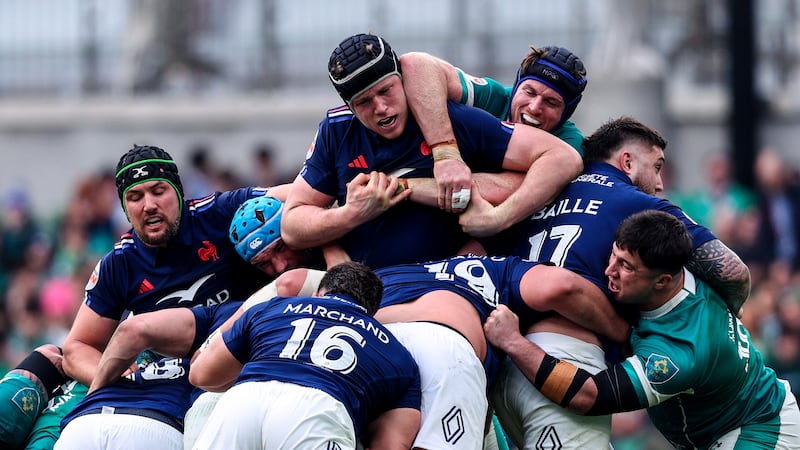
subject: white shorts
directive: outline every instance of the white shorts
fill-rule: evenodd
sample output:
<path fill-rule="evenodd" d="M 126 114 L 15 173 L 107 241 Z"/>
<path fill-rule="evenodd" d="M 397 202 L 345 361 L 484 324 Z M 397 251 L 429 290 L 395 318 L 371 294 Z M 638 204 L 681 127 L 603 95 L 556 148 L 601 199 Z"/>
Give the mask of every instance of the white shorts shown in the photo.
<path fill-rule="evenodd" d="M 410 352 L 419 366 L 421 382 L 421 427 L 413 446 L 429 449 L 478 450 L 482 448 L 487 417 L 488 400 L 486 396 L 487 382 L 484 367 L 467 339 L 449 327 L 428 322 L 402 322 L 385 325 Z"/>
<path fill-rule="evenodd" d="M 247 382 L 234 386 L 221 396 L 193 446 L 193 450 L 214 449 L 232 449 L 243 450 L 268 448 L 272 449 L 333 448 L 344 450 L 356 449 L 356 439 L 352 421 L 344 405 L 323 391 L 280 381 Z"/>
<path fill-rule="evenodd" d="M 103 450 L 115 448 L 124 448 L 132 450 L 151 450 L 155 449 L 174 450 L 183 450 L 182 433 L 169 425 L 157 420 L 141 416 L 126 414 L 102 414 L 98 413 L 82 415 L 74 419 L 64 428 L 54 446 L 54 450 Z"/>
<path fill-rule="evenodd" d="M 208 419 L 219 399 L 224 393 L 203 392 L 193 403 L 186 413 L 184 421 L 184 427 L 183 444 L 185 449 L 191 449 L 196 441 L 200 433 L 205 426 Z"/>
<path fill-rule="evenodd" d="M 505 432 L 518 447 L 527 449 L 546 448 L 577 449 L 610 449 L 611 425 L 611 415 L 599 416 L 583 416 L 575 414 L 549 400 L 541 394 L 512 362 L 510 358 L 506 359 L 491 392 L 490 398 L 496 414 Z M 597 346 L 566 335 L 548 332 L 540 332 L 527 335 L 527 339 L 537 344 L 552 356 L 569 362 L 593 374 L 597 373 L 607 368 L 603 350 Z"/>

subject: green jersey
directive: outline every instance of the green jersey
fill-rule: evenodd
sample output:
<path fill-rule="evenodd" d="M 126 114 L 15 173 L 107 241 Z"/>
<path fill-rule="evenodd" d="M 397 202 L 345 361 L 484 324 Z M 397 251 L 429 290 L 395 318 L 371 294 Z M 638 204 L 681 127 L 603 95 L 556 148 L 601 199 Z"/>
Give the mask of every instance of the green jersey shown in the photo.
<path fill-rule="evenodd" d="M 748 424 L 764 423 L 779 415 L 786 395 L 785 387 L 777 378 L 773 370 L 765 366 L 762 354 L 754 347 L 749 333 L 738 318 L 729 311 L 723 299 L 685 269 L 684 289 L 667 303 L 652 311 L 642 312 L 640 321 L 632 332 L 631 341 L 634 355 L 622 363 L 637 393 L 640 403 L 648 406 L 648 413 L 654 425 L 677 448 L 706 448 L 727 432 Z"/>
<path fill-rule="evenodd" d="M 490 113 L 501 120 L 506 120 L 507 118 L 513 93 L 513 87 L 507 87 L 492 78 L 483 78 L 471 76 L 460 69 L 456 69 L 463 89 L 460 103 L 480 108 Z M 550 133 L 566 142 L 575 149 L 583 158 L 583 134 L 573 122 L 568 120 Z"/>

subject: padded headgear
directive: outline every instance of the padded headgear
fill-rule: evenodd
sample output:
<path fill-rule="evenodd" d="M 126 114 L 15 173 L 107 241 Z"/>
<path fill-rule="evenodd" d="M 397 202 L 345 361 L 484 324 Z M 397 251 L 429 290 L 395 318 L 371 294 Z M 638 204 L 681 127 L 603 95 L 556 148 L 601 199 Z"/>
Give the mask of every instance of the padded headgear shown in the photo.
<path fill-rule="evenodd" d="M 387 77 L 394 74 L 401 75 L 401 70 L 399 60 L 389 44 L 381 37 L 369 34 L 357 34 L 344 40 L 334 49 L 329 60 L 328 68 L 329 76 L 335 88 L 344 101 L 349 105 L 353 99 Z"/>
<path fill-rule="evenodd" d="M 249 262 L 260 253 L 275 244 L 280 238 L 280 224 L 283 207 L 283 202 L 276 198 L 269 196 L 263 196 L 250 199 L 241 204 L 235 213 L 229 229 L 229 237 L 239 255 L 245 260 Z"/>
<path fill-rule="evenodd" d="M 517 73 L 514 89 L 514 95 L 521 83 L 528 79 L 536 80 L 545 84 L 560 94 L 565 103 L 564 111 L 556 128 L 562 125 L 574 112 L 581 98 L 587 83 L 586 70 L 580 58 L 566 48 L 555 46 L 546 46 L 541 48 L 546 54 L 530 63 L 527 58 L 522 63 Z"/>
<path fill-rule="evenodd" d="M 171 155 L 159 147 L 151 146 L 135 146 L 124 154 L 120 159 L 116 167 L 116 185 L 123 208 L 127 211 L 124 200 L 126 191 L 132 187 L 148 181 L 159 180 L 169 183 L 177 192 L 180 204 L 183 204 L 183 190 L 177 166 Z"/>

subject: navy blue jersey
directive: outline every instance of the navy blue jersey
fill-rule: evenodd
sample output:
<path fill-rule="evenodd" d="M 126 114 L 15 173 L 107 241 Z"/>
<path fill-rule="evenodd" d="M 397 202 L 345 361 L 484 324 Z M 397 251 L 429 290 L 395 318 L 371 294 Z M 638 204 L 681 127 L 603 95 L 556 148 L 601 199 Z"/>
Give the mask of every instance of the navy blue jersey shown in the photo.
<path fill-rule="evenodd" d="M 277 297 L 248 309 L 223 336 L 228 349 L 244 366 L 236 383 L 277 380 L 322 390 L 343 403 L 350 415 L 357 434 L 369 423 L 385 411 L 396 408 L 420 408 L 420 382 L 418 369 L 412 356 L 383 325 L 367 314 L 365 309 L 344 297 L 330 295 L 322 297 Z"/>
<path fill-rule="evenodd" d="M 183 206 L 179 232 L 167 248 L 148 247 L 131 231 L 125 234 L 110 253 L 104 256 L 96 266 L 86 287 L 86 305 L 101 316 L 117 320 L 121 319 L 127 310 L 136 314 L 174 307 L 190 307 L 220 304 L 233 300 L 242 301 L 268 281 L 267 276 L 246 262 L 238 255 L 228 237 L 229 226 L 236 209 L 247 199 L 264 195 L 265 189 L 243 188 L 234 191 L 212 194 L 203 198 L 186 201 Z M 62 422 L 62 427 L 82 412 L 103 406 L 150 409 L 181 419 L 190 405 L 190 393 L 193 388 L 185 375 L 176 379 L 151 380 L 143 384 L 122 381 L 111 384 L 88 395 Z"/>
<path fill-rule="evenodd" d="M 432 291 L 443 290 L 454 292 L 469 301 L 477 311 L 483 324 L 499 303 L 505 305 L 519 316 L 521 321 L 534 322 L 549 314 L 534 310 L 527 306 L 520 294 L 520 285 L 522 277 L 529 269 L 538 264 L 516 257 L 492 257 L 471 255 L 451 257 L 447 259 L 419 264 L 399 265 L 375 270 L 384 282 L 384 292 L 381 307 L 411 302 Z M 487 355 L 484 364 L 490 384 L 493 380 L 499 367 L 499 356 L 487 340 Z"/>
<path fill-rule="evenodd" d="M 210 334 L 218 328 L 235 313 L 242 306 L 243 302 L 239 301 L 233 301 L 224 304 L 193 308 L 191 311 L 195 317 L 195 337 L 190 351 L 187 356 L 191 356 L 204 342 Z"/>
<path fill-rule="evenodd" d="M 148 409 L 163 412 L 181 421 L 192 401 L 204 391 L 188 383 L 188 372 L 178 379 L 146 381 L 146 385 L 137 384 L 124 380 L 105 386 L 84 398 L 62 422 L 62 428 L 71 420 L 85 411 L 105 406 Z M 243 302 L 239 301 L 232 301 L 223 304 L 193 308 L 191 310 L 195 317 L 195 334 L 194 343 L 189 353 L 181 356 L 191 357 L 192 353 L 199 347 L 210 333 L 221 325 L 232 315 L 236 312 Z"/>
<path fill-rule="evenodd" d="M 587 164 L 582 174 L 568 185 L 550 205 L 535 213 L 529 218 L 494 236 L 481 241 L 489 254 L 513 255 L 536 261 L 548 261 L 579 274 L 600 288 L 623 316 L 629 319 L 637 316 L 635 310 L 617 304 L 608 288 L 608 280 L 604 273 L 609 261 L 615 232 L 620 223 L 631 214 L 650 209 L 660 210 L 673 215 L 684 223 L 692 237 L 694 248 L 716 238 L 710 230 L 697 224 L 680 209 L 667 200 L 644 193 L 631 183 L 630 177 L 608 163 L 596 162 Z M 622 348 L 601 337 L 609 362 L 616 362 L 622 357 Z"/>
<path fill-rule="evenodd" d="M 364 126 L 347 107 L 343 106 L 328 111 L 326 118 L 322 121 L 300 175 L 316 190 L 336 198 L 339 204 L 346 203 L 346 186 L 357 174 L 375 171 L 407 178 L 433 178 L 433 161 L 430 148 L 424 140 L 418 125 L 411 115 L 402 135 L 396 139 L 386 140 Z M 374 269 L 389 265 L 419 262 L 454 255 L 467 238 L 457 221 L 457 215 L 412 202 L 403 202 L 378 217 L 356 228 L 342 238 L 339 242 L 352 259 L 366 264 Z M 506 150 L 515 125 L 500 121 L 483 110 L 449 102 L 448 109 L 463 159 L 474 170 L 485 172 L 497 172 L 501 170 Z"/>
<path fill-rule="evenodd" d="M 265 189 L 243 188 L 234 191 L 213 194 L 200 199 L 186 201 L 183 207 L 178 235 L 164 248 L 147 246 L 131 231 L 123 235 L 112 251 L 105 255 L 97 264 L 86 287 L 85 304 L 101 316 L 119 320 L 127 309 L 136 314 L 170 307 L 211 305 L 244 299 L 268 282 L 269 278 L 238 255 L 229 239 L 228 232 L 231 219 L 240 204 L 250 198 L 264 195 Z"/>
<path fill-rule="evenodd" d="M 184 370 L 181 376 L 172 379 L 156 380 L 149 380 L 141 384 L 123 380 L 105 386 L 93 392 L 80 401 L 70 413 L 65 416 L 61 423 L 62 429 L 72 420 L 85 412 L 105 407 L 146 409 L 160 412 L 176 419 L 182 421 L 190 405 L 190 394 L 194 387 L 188 382 L 188 370 Z"/>
<path fill-rule="evenodd" d="M 235 313 L 236 313 L 243 303 L 239 301 L 232 301 L 223 304 L 210 306 L 192 308 L 191 310 L 195 317 L 195 335 L 191 349 L 187 357 L 191 357 L 194 353 L 205 341 L 211 333 L 221 326 Z M 190 396 L 190 402 L 193 403 L 205 390 L 195 387 Z"/>
<path fill-rule="evenodd" d="M 710 230 L 697 224 L 679 208 L 665 199 L 646 194 L 632 184 L 630 178 L 621 171 L 606 163 L 589 163 L 579 177 L 568 185 L 551 204 L 500 234 L 482 241 L 489 254 L 513 255 L 536 261 L 548 261 L 582 275 L 599 287 L 612 299 L 604 273 L 609 261 L 615 232 L 620 223 L 631 214 L 650 209 L 660 210 L 672 214 L 684 223 L 692 237 L 694 248 L 716 238 Z"/>

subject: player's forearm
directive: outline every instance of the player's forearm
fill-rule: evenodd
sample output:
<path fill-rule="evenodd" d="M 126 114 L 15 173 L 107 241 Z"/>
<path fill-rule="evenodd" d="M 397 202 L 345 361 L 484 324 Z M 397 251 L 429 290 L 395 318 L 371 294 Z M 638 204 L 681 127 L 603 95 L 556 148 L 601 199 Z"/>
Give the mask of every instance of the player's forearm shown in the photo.
<path fill-rule="evenodd" d="M 532 309 L 543 311 L 555 311 L 561 316 L 586 329 L 605 336 L 617 342 L 626 342 L 630 333 L 630 326 L 616 312 L 608 299 L 599 287 L 580 275 L 565 269 L 557 267 L 539 265 L 528 271 L 522 280 L 520 291 L 524 301 Z"/>
<path fill-rule="evenodd" d="M 121 357 L 117 355 L 111 355 L 106 358 L 105 353 L 99 364 L 98 369 L 93 379 L 89 389 L 90 393 L 102 387 L 117 381 L 136 360 L 136 354 L 132 357 Z"/>
<path fill-rule="evenodd" d="M 551 357 L 540 347 L 520 335 L 503 348 L 527 379 L 546 397 L 552 401 L 578 414 L 587 414 L 597 398 L 593 383 L 585 383 L 592 375 L 570 363 Z"/>
<path fill-rule="evenodd" d="M 582 169 L 582 162 L 579 155 L 572 149 L 564 144 L 564 146 L 555 148 L 543 154 L 528 168 L 520 185 L 508 198 L 497 206 L 498 214 L 502 217 L 501 222 L 507 228 L 540 210 L 553 201 L 556 197 L 570 182 L 576 178 Z"/>
<path fill-rule="evenodd" d="M 562 297 L 569 300 L 559 304 L 556 308 L 556 312 L 585 328 L 620 343 L 627 342 L 630 336 L 631 326 L 615 311 L 610 302 L 595 285 L 582 278 L 582 283 L 577 286 L 573 293 Z"/>
<path fill-rule="evenodd" d="M 309 205 L 296 207 L 284 212 L 281 223 L 281 236 L 285 243 L 293 248 L 302 249 L 322 246 L 343 236 L 366 220 L 350 216 L 346 207 L 323 208 Z"/>
<path fill-rule="evenodd" d="M 517 189 L 521 186 L 526 174 L 522 172 L 507 171 L 499 173 L 473 173 L 473 179 L 477 186 L 482 197 L 490 203 L 496 206 L 504 201 Z M 411 193 L 410 200 L 430 206 L 437 206 L 438 187 L 434 178 L 410 178 L 406 180 Z"/>
<path fill-rule="evenodd" d="M 132 332 L 132 324 L 137 321 L 138 317 L 122 322 L 110 340 L 99 361 L 98 366 L 90 387 L 90 392 L 115 381 L 135 362 L 138 355 L 147 348 L 146 342 L 138 333 Z"/>
<path fill-rule="evenodd" d="M 705 282 L 724 298 L 729 307 L 734 313 L 738 313 L 740 309 L 750 294 L 751 282 L 749 269 L 739 256 L 718 239 L 714 239 L 698 247 L 687 264 L 687 268 L 699 278 Z"/>
<path fill-rule="evenodd" d="M 408 449 L 412 448 L 414 441 L 420 427 L 421 415 L 419 409 L 405 408 L 395 408 L 384 413 L 369 424 L 369 432 L 370 440 L 367 444 L 367 448 L 371 450 L 395 450 Z"/>
<path fill-rule="evenodd" d="M 428 54 L 415 52 L 405 54 L 400 57 L 403 74 L 403 84 L 409 104 L 409 108 L 419 124 L 426 141 L 430 144 L 449 141 L 455 138 L 447 109 L 447 100 L 448 92 L 446 71 L 434 56 Z"/>
<path fill-rule="evenodd" d="M 83 343 L 74 341 L 66 341 L 63 347 L 64 356 L 63 365 L 64 372 L 71 378 L 74 379 L 87 386 L 91 385 L 101 358 L 101 352 L 93 347 Z"/>

